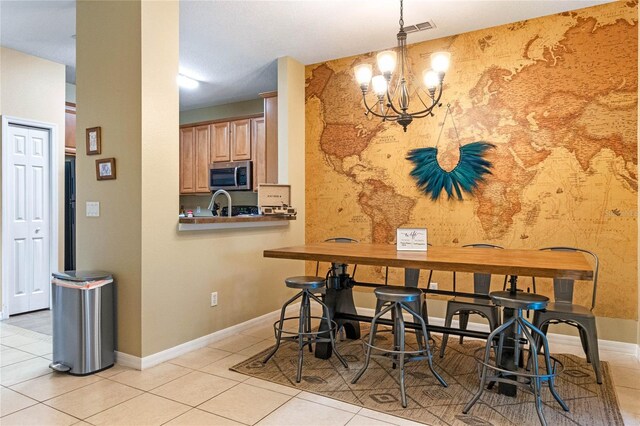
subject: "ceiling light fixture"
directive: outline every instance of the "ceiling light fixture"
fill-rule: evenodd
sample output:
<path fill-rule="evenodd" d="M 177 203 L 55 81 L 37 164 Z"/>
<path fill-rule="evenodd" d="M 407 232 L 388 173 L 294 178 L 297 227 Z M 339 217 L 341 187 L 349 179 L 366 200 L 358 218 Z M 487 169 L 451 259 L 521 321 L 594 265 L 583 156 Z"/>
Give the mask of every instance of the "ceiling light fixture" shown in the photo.
<path fill-rule="evenodd" d="M 403 13 L 403 0 L 400 0 L 400 29 L 397 35 L 398 46 L 396 50 L 389 50 L 378 53 L 377 62 L 381 75 L 372 76 L 372 66 L 368 64 L 360 64 L 354 68 L 355 76 L 361 90 L 366 111 L 365 115 L 371 114 L 382 119 L 382 121 L 394 121 L 399 123 L 405 131 L 414 118 L 422 118 L 433 115 L 432 110 L 438 105 L 442 94 L 444 76 L 449 66 L 450 54 L 446 52 L 436 52 L 431 55 L 431 69 L 423 71 L 423 82 L 426 87 L 426 91 L 420 86 L 416 87 L 415 94 L 422 105 L 423 109 L 413 112 L 408 112 L 410 99 L 409 80 L 413 80 L 413 76 L 408 73 L 406 40 L 407 34 L 404 28 Z M 370 107 L 367 101 L 367 95 L 370 84 L 378 100 Z M 396 67 L 398 52 L 399 54 L 400 72 L 392 84 L 393 73 Z M 376 112 L 376 103 L 378 107 Z"/>
<path fill-rule="evenodd" d="M 199 86 L 199 82 L 196 80 L 186 76 L 182 74 L 178 74 L 177 78 L 177 82 L 179 86 L 187 89 L 193 89 Z"/>

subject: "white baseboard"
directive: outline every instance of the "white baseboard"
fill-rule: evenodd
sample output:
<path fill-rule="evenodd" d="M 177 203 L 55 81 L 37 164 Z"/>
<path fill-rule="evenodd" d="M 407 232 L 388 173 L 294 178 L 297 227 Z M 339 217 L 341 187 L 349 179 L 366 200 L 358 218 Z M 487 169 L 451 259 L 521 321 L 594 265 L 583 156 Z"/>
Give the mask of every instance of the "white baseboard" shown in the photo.
<path fill-rule="evenodd" d="M 192 351 L 241 332 L 257 325 L 262 325 L 270 319 L 276 320 L 281 312 L 277 310 L 193 340 L 142 358 L 116 351 L 116 359 L 119 364 L 126 367 L 142 370 L 149 368 Z M 640 345 L 637 344 L 598 339 L 599 348 L 603 350 L 634 355 L 640 360 Z M 579 336 L 574 336 L 555 333 L 548 333 L 548 339 L 551 344 L 562 344 L 581 348 Z M 469 322 L 468 329 L 478 331 L 489 332 L 488 324 Z M 362 315 L 374 316 L 374 309 L 358 307 L 357 311 Z M 429 317 L 429 324 L 444 326 L 444 319 L 437 317 Z M 299 303 L 290 305 L 289 310 L 299 310 Z M 458 320 L 453 320 L 452 327 L 458 327 Z"/>
<path fill-rule="evenodd" d="M 621 353 L 634 355 L 640 359 L 640 345 L 616 341 L 598 339 L 598 345 L 600 350 L 611 351 Z M 570 346 L 582 347 L 579 336 L 575 336 L 555 333 L 548 333 L 547 337 L 550 344 L 562 344 Z M 489 332 L 489 328 L 488 324 L 469 322 L 468 329 L 476 331 Z M 429 323 L 435 325 L 444 326 L 444 318 L 434 317 L 429 316 Z M 370 308 L 358 308 L 357 309 L 360 314 L 373 316 L 375 311 Z M 458 321 L 453 319 L 452 326 L 458 328 Z"/>
<path fill-rule="evenodd" d="M 232 326 L 184 343 L 142 358 L 121 352 L 116 352 L 116 359 L 118 363 L 123 366 L 140 370 L 147 369 L 197 349 L 202 348 L 210 344 L 239 333 L 258 325 L 271 324 L 267 321 L 271 319 L 275 320 L 279 318 L 281 309 L 277 310 Z M 288 311 L 300 310 L 300 302 L 292 304 L 288 307 Z"/>

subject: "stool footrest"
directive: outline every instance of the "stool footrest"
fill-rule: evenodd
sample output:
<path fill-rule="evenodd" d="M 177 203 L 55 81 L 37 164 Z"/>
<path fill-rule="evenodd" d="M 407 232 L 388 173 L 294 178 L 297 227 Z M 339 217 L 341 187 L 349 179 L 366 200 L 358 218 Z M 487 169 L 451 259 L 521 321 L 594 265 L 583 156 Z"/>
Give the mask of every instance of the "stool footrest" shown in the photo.
<path fill-rule="evenodd" d="M 290 336 L 280 337 L 283 339 L 293 339 L 297 340 L 299 336 L 305 336 L 314 337 L 320 339 L 326 339 L 317 337 L 318 335 L 322 334 L 326 334 L 330 331 L 337 332 L 338 327 L 336 322 L 332 320 L 330 321 L 331 325 L 330 329 L 305 332 L 285 330 L 284 327 L 284 323 L 288 321 L 292 322 L 294 320 L 299 321 L 300 317 L 285 317 L 282 321 L 278 320 L 274 322 L 273 326 L 277 338 L 277 333 L 280 332 L 281 334 L 290 335 Z M 323 321 L 329 321 L 326 317 L 311 316 L 310 319 L 315 319 Z M 327 341 L 330 341 L 330 338 L 326 338 Z"/>
<path fill-rule="evenodd" d="M 550 355 L 549 356 L 552 372 L 546 372 L 546 374 L 541 374 L 540 372 L 537 374 L 526 372 L 530 370 L 509 370 L 496 365 L 496 361 L 493 357 L 487 362 L 484 361 L 480 353 L 484 354 L 486 348 L 478 348 L 474 353 L 474 358 L 478 364 L 479 374 L 481 370 L 481 364 L 492 370 L 505 375 L 516 376 L 527 378 L 537 378 L 547 382 L 550 379 L 555 378 L 564 371 L 564 364 L 556 358 Z M 528 349 L 521 349 L 522 353 L 531 355 L 531 351 Z M 541 354 L 538 354 L 537 357 L 545 357 Z M 491 376 L 488 376 L 487 380 L 491 380 Z M 511 348 L 507 346 L 503 346 L 503 348 Z M 511 379 L 505 379 L 500 381 L 506 381 Z M 497 349 L 497 345 L 492 347 Z M 546 367 L 541 369 L 546 370 Z"/>
<path fill-rule="evenodd" d="M 371 349 L 390 354 L 397 354 L 418 355 L 422 356 L 421 354 L 426 355 L 421 359 L 432 359 L 431 351 L 425 348 L 416 350 L 399 350 L 384 348 L 368 343 L 370 333 L 366 333 L 362 338 L 362 342 L 364 347 L 370 347 Z M 390 330 L 378 330 L 376 334 L 389 333 L 392 331 Z M 371 356 L 377 356 L 372 354 Z"/>

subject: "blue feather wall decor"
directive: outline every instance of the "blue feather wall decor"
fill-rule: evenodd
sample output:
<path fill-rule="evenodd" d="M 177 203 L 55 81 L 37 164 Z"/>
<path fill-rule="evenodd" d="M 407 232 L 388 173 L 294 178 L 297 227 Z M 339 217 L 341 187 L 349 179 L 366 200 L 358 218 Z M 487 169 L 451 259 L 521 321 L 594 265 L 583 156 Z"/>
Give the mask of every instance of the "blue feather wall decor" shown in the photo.
<path fill-rule="evenodd" d="M 477 187 L 479 183 L 484 181 L 484 176 L 491 173 L 492 163 L 483 157 L 488 150 L 495 147 L 495 145 L 482 141 L 467 144 L 460 147 L 459 163 L 450 171 L 445 171 L 438 162 L 437 157 L 438 150 L 434 147 L 413 149 L 409 152 L 406 159 L 414 163 L 414 167 L 410 174 L 416 179 L 418 187 L 434 200 L 438 199 L 444 189 L 450 200 L 455 195 L 459 200 L 463 200 L 462 191 L 471 194 Z"/>

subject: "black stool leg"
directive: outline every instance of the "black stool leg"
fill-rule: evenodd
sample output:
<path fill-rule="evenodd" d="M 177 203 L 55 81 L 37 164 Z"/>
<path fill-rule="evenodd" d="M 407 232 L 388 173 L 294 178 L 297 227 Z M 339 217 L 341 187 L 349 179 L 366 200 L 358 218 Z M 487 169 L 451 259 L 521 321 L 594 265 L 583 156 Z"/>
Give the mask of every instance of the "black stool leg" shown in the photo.
<path fill-rule="evenodd" d="M 332 320 L 328 306 L 312 293 L 309 293 L 310 298 L 320 304 L 323 310 L 323 316 L 328 323 L 329 327 L 330 343 L 336 356 L 345 368 L 348 368 L 348 365 L 346 361 L 337 350 L 335 337 L 334 330 L 334 326 L 335 322 Z"/>
<path fill-rule="evenodd" d="M 444 326 L 448 328 L 452 327 L 451 326 L 452 320 L 455 313 L 450 307 L 449 302 L 447 305 L 447 309 L 445 317 L 445 322 Z M 445 332 L 442 336 L 442 338 L 440 350 L 440 358 L 444 358 L 445 351 L 447 344 L 449 336 L 449 334 Z"/>
<path fill-rule="evenodd" d="M 281 313 L 279 321 L 274 324 L 274 330 L 276 337 L 276 344 L 273 350 L 263 359 L 262 363 L 265 364 L 278 350 L 281 343 L 282 333 L 282 329 L 284 325 L 284 320 L 286 312 L 286 308 L 293 302 L 302 296 L 304 292 L 300 292 L 286 302 L 281 309 Z M 276 323 L 278 325 L 276 328 Z"/>
<path fill-rule="evenodd" d="M 469 317 L 470 315 L 468 311 L 460 311 L 459 314 L 459 328 L 462 330 L 466 330 L 468 326 Z M 459 343 L 463 345 L 464 336 L 460 335 L 459 338 Z"/>
<path fill-rule="evenodd" d="M 516 317 L 514 316 L 502 325 L 494 330 L 487 339 L 487 343 L 485 348 L 484 363 L 486 364 L 490 357 L 490 353 L 493 340 L 497 336 L 509 327 L 516 321 Z M 467 414 L 469 411 L 478 400 L 484 391 L 486 383 L 487 377 L 487 371 L 488 367 L 483 364 L 479 388 L 477 392 L 471 400 L 467 403 L 463 409 L 463 413 Z"/>
<path fill-rule="evenodd" d="M 366 352 L 365 357 L 364 365 L 352 380 L 351 383 L 354 384 L 359 380 L 364 373 L 368 367 L 370 360 L 371 353 L 373 344 L 377 330 L 377 320 L 392 309 L 392 306 L 387 306 L 374 316 L 371 323 L 371 327 L 369 336 L 369 340 Z"/>
<path fill-rule="evenodd" d="M 400 381 L 401 399 L 403 408 L 407 408 L 407 400 L 405 386 L 405 376 L 404 372 L 405 356 L 404 352 L 405 350 L 405 329 L 404 320 L 400 303 L 394 303 L 395 318 L 394 325 L 394 329 L 398 337 L 398 349 L 400 353 L 396 355 L 398 356 L 399 372 Z"/>
<path fill-rule="evenodd" d="M 429 339 L 425 338 L 425 351 L 427 355 L 428 364 L 430 370 L 434 376 L 444 387 L 448 387 L 448 385 L 444 379 L 435 371 L 433 364 L 433 357 L 430 348 L 430 344 Z M 427 337 L 426 322 L 421 316 L 417 316 L 418 322 L 420 322 L 423 334 Z M 416 317 L 415 313 L 408 307 L 403 305 L 404 308 L 410 313 Z"/>
<path fill-rule="evenodd" d="M 532 358 L 535 350 L 536 356 L 539 351 L 533 342 L 538 343 L 540 340 L 544 351 L 545 366 L 548 375 L 554 373 L 550 358 L 548 345 L 548 341 L 542 331 L 526 320 L 523 319 L 524 324 L 533 332 L 528 337 L 532 343 L 530 343 Z M 555 379 L 552 375 L 549 379 L 549 388 L 554 398 L 563 409 L 564 411 L 569 412 L 570 410 L 555 388 Z M 540 338 L 533 337 L 536 333 Z M 536 359 L 536 365 L 537 363 L 537 357 Z"/>
<path fill-rule="evenodd" d="M 305 339 L 305 330 L 307 326 L 307 320 L 306 316 L 309 306 L 309 293 L 304 289 L 302 299 L 300 310 L 298 333 L 298 342 L 299 346 L 298 353 L 298 361 L 296 379 L 296 383 L 300 383 L 301 379 L 304 350 L 305 343 L 307 343 Z"/>
<path fill-rule="evenodd" d="M 307 333 L 311 333 L 312 328 L 311 317 L 311 309 L 310 302 L 307 306 L 306 313 L 306 327 L 305 332 Z M 310 338 L 308 344 L 309 348 L 309 352 L 313 352 L 312 341 Z"/>

